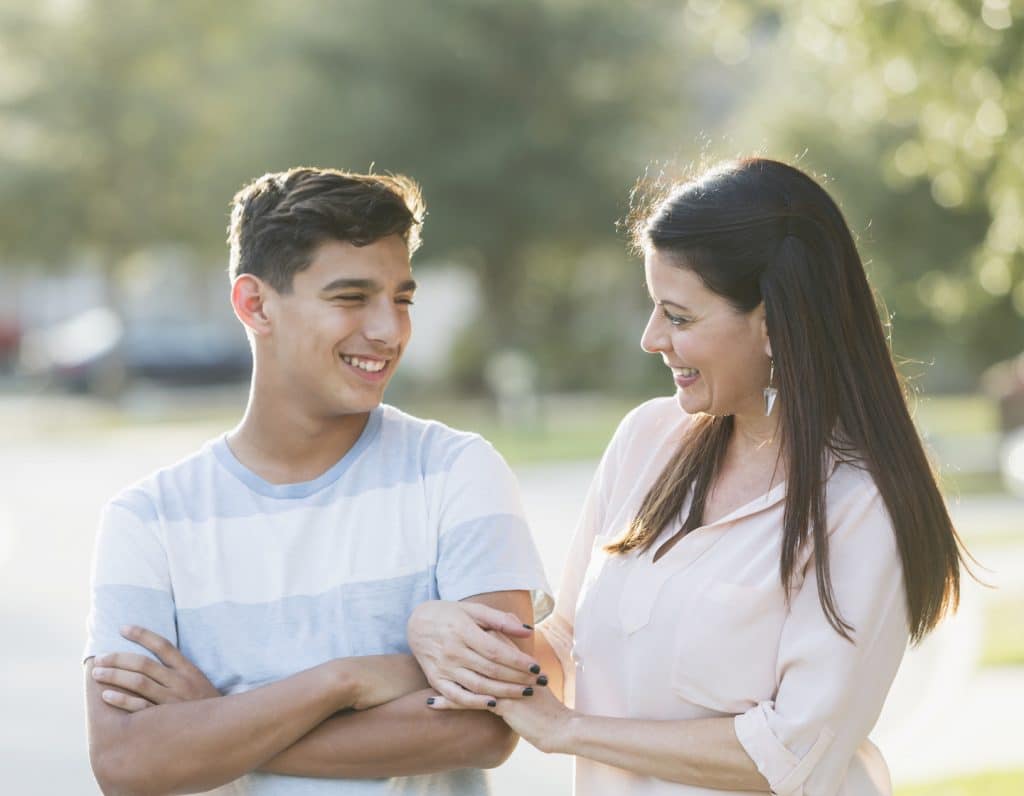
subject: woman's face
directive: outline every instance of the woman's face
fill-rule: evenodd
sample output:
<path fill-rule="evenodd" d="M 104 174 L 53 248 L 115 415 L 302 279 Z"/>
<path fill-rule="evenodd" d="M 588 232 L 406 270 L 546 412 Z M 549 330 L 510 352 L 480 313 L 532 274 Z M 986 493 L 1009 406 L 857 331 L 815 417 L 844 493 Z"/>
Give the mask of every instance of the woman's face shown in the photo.
<path fill-rule="evenodd" d="M 679 265 L 678 256 L 649 249 L 645 259 L 646 284 L 655 305 L 640 342 L 646 352 L 659 354 L 672 373 L 677 389 L 676 396 L 681 408 L 688 413 L 707 413 L 715 415 L 764 415 L 763 388 L 768 385 L 770 348 L 764 317 L 763 303 L 749 313 L 739 312 L 725 299 L 709 290 L 695 272 Z"/>

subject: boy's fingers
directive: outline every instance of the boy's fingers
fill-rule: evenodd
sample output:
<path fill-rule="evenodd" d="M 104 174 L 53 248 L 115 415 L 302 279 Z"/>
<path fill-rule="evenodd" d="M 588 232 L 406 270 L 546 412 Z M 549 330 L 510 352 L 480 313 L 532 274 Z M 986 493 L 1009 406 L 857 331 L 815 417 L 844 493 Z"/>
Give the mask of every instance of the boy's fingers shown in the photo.
<path fill-rule="evenodd" d="M 173 668 L 181 668 L 182 664 L 188 663 L 178 650 L 170 641 L 156 633 L 145 628 L 134 626 L 126 626 L 121 629 L 122 636 L 142 646 L 157 656 L 164 665 Z"/>
<path fill-rule="evenodd" d="M 136 712 L 152 706 L 152 703 L 140 697 L 133 696 L 112 690 L 104 690 L 101 696 L 104 701 L 114 707 L 130 712 Z"/>
<path fill-rule="evenodd" d="M 114 668 L 100 667 L 93 667 L 92 672 L 93 679 L 101 683 L 114 686 L 142 697 L 152 703 L 159 701 L 159 696 L 163 688 L 160 684 L 141 673 Z"/>
<path fill-rule="evenodd" d="M 94 659 L 94 667 L 118 669 L 140 673 L 165 686 L 169 685 L 170 669 L 146 656 L 134 653 L 118 652 L 99 656 Z"/>

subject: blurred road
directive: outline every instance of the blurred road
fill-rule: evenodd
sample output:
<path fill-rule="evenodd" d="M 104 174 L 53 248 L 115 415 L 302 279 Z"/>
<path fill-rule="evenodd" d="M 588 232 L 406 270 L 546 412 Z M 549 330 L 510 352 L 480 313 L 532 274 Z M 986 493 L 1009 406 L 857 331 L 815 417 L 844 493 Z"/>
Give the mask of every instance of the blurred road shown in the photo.
<path fill-rule="evenodd" d="M 95 523 L 103 502 L 121 487 L 186 454 L 220 430 L 214 426 L 155 426 L 101 432 L 49 434 L 37 440 L 6 426 L 0 460 L 0 633 L 3 642 L 4 675 L 0 700 L 0 770 L 3 774 L 2 792 L 16 794 L 95 794 L 85 744 L 80 658 L 87 607 L 89 567 Z M 960 771 L 1024 765 L 1018 722 L 1024 711 L 1024 668 L 975 671 L 982 626 L 980 607 L 988 595 L 968 581 L 962 613 L 906 659 L 876 735 L 899 783 Z M 594 464 L 585 463 L 528 469 L 519 472 L 528 512 L 545 563 L 554 586 Z M 568 759 L 542 756 L 523 743 L 510 762 L 493 774 L 495 792 L 501 796 L 530 792 L 534 796 L 569 793 L 571 775 Z M 954 507 L 961 527 L 969 531 L 976 523 L 1023 516 L 1024 504 L 1007 498 L 971 498 Z M 1010 548 L 983 554 L 984 563 L 997 569 L 988 579 L 1003 588 L 1024 589 L 1024 552 Z M 13 416 L 0 411 L 0 422 L 10 422 Z"/>

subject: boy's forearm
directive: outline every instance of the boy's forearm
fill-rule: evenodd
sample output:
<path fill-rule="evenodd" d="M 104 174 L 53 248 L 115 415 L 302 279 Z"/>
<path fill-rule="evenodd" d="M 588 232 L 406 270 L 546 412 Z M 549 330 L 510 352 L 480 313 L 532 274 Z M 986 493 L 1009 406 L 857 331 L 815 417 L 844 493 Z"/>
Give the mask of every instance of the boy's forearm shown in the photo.
<path fill-rule="evenodd" d="M 134 713 L 124 713 L 102 703 L 100 688 L 87 673 L 87 688 L 90 705 L 90 752 L 96 777 L 106 794 L 158 794 L 198 792 L 220 786 L 252 771 L 344 707 L 351 704 L 353 687 L 341 670 L 331 662 L 249 692 L 223 697 L 160 705 Z"/>
<path fill-rule="evenodd" d="M 338 778 L 376 778 L 434 773 L 461 768 L 492 768 L 504 762 L 515 748 L 518 738 L 499 717 L 485 711 L 435 711 L 426 707 L 426 699 L 433 691 L 426 689 L 369 710 L 338 715 L 329 719 L 261 767 L 261 771 L 296 776 Z"/>

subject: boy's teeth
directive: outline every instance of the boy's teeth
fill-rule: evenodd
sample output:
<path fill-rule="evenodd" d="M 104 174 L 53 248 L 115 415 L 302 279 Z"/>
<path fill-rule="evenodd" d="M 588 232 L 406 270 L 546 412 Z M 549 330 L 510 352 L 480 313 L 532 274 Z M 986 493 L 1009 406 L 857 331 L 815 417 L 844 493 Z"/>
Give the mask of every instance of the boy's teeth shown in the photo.
<path fill-rule="evenodd" d="M 386 365 L 386 361 L 368 360 L 356 357 L 347 356 L 343 355 L 342 358 L 344 362 L 368 372 L 378 372 L 384 369 Z"/>

